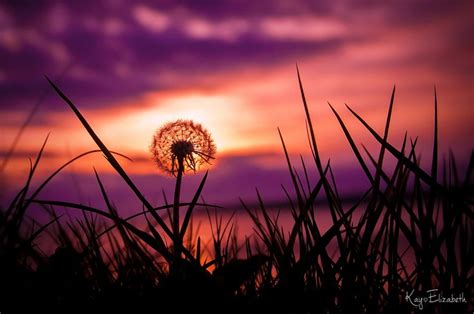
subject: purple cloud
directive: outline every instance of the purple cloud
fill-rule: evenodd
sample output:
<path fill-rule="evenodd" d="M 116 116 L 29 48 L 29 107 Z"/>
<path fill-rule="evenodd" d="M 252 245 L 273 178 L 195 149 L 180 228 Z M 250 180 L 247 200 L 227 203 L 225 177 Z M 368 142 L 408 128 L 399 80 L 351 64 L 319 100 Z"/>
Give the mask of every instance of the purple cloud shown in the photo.
<path fill-rule="evenodd" d="M 293 63 L 309 55 L 327 54 L 338 50 L 355 41 L 392 40 L 386 33 L 401 31 L 410 32 L 411 27 L 427 27 L 437 34 L 436 40 L 447 42 L 446 50 L 429 56 L 429 62 L 438 67 L 446 67 L 448 71 L 465 73 L 466 65 L 472 65 L 461 47 L 472 48 L 468 35 L 471 24 L 464 13 L 469 2 L 444 3 L 420 1 L 401 4 L 395 3 L 348 2 L 337 6 L 331 1 L 297 1 L 293 2 L 283 1 L 228 1 L 224 3 L 183 1 L 144 2 L 139 4 L 125 2 L 117 4 L 51 1 L 6 1 L 0 8 L 0 58 L 1 62 L 0 89 L 0 109 L 29 108 L 47 85 L 42 75 L 55 76 L 68 69 L 59 82 L 68 93 L 84 106 L 111 106 L 121 99 L 132 99 L 147 91 L 198 85 L 208 73 L 227 73 L 245 67 L 269 67 L 282 62 Z M 176 80 L 165 79 L 167 73 L 174 73 Z M 417 55 L 414 63 L 424 60 L 427 56 Z M 456 59 L 453 45 L 462 57 Z M 452 24 L 451 28 L 443 27 L 446 20 Z M 365 30 L 362 34 L 357 28 Z"/>

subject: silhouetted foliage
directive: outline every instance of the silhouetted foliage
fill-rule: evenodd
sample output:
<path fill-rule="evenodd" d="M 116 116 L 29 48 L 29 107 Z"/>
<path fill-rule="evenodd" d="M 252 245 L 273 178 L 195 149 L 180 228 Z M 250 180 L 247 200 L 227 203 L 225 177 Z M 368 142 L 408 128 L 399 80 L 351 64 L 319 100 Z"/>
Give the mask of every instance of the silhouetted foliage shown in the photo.
<path fill-rule="evenodd" d="M 99 138 L 74 104 L 51 80 L 51 85 L 77 116 L 106 158 L 143 205 L 143 212 L 126 218 L 121 217 L 111 201 L 97 171 L 96 178 L 106 205 L 106 210 L 87 205 L 37 198 L 39 192 L 51 179 L 72 162 L 92 152 L 83 153 L 57 170 L 37 189 L 32 191 L 30 184 L 44 149 L 46 140 L 32 165 L 27 181 L 9 205 L 0 209 L 0 307 L 21 309 L 33 304 L 39 309 L 74 311 L 80 308 L 106 306 L 109 310 L 132 306 L 136 309 L 154 308 L 173 309 L 177 312 L 200 311 L 215 313 L 240 313 L 247 312 L 280 313 L 410 313 L 418 310 L 405 299 L 408 293 L 438 289 L 445 295 L 452 293 L 464 293 L 468 303 L 448 304 L 425 304 L 424 313 L 462 313 L 472 309 L 474 276 L 473 181 L 474 153 L 463 177 L 458 172 L 454 156 L 450 154 L 438 175 L 437 97 L 435 93 L 435 118 L 432 163 L 430 172 L 422 169 L 416 150 L 417 139 L 408 141 L 407 136 L 399 149 L 387 141 L 395 95 L 395 87 L 391 96 L 384 134 L 380 136 L 360 115 L 347 107 L 380 144 L 380 152 L 374 157 L 364 146 L 365 158 L 336 110 L 330 105 L 370 186 L 357 202 L 348 205 L 340 198 L 329 160 L 325 166 L 317 146 L 316 136 L 299 73 L 299 84 L 306 117 L 309 144 L 316 170 L 312 172 L 301 157 L 301 172 L 294 167 L 280 131 L 280 136 L 296 199 L 288 198 L 288 208 L 294 220 L 288 231 L 284 230 L 257 190 L 258 208 L 252 208 L 241 202 L 253 222 L 255 234 L 240 244 L 234 235 L 235 225 L 231 220 L 224 222 L 213 205 L 198 203 L 208 174 L 204 176 L 190 203 L 181 202 L 179 194 L 185 156 L 175 162 L 172 156 L 165 169 L 177 176 L 174 203 L 153 207 L 123 169 L 114 155 Z M 192 214 L 195 207 L 207 207 L 212 233 L 212 246 L 206 250 L 206 260 L 200 237 L 192 236 Z M 49 231 L 60 245 L 51 256 L 45 256 L 37 238 Z M 31 220 L 27 212 L 34 203 L 52 216 L 50 222 L 41 226 Z M 83 219 L 69 222 L 56 214 L 56 207 L 67 207 L 83 213 Z M 333 224 L 323 232 L 315 214 L 319 207 L 327 209 Z M 129 221 L 138 216 L 144 216 L 147 228 L 141 229 Z M 385 162 L 388 153 L 395 158 L 396 164 L 389 168 Z M 215 150 L 211 139 L 205 157 L 213 157 Z M 167 158 L 156 144 L 152 150 L 159 158 Z M 195 152 L 190 147 L 181 145 L 176 152 Z M 169 222 L 162 218 L 157 211 L 168 211 Z M 185 217 L 180 221 L 179 210 L 185 207 Z M 190 159 L 188 169 L 198 164 Z M 316 184 L 312 184 L 311 176 L 317 178 Z"/>

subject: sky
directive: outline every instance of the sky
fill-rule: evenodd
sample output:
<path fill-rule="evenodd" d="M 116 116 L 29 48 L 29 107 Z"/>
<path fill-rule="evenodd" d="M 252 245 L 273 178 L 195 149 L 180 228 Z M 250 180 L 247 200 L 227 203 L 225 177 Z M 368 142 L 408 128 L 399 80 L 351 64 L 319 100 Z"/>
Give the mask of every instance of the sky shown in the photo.
<path fill-rule="evenodd" d="M 474 9 L 471 1 L 243 1 L 123 1 L 0 1 L 0 160 L 2 164 L 21 126 L 36 105 L 37 110 L 0 175 L 1 201 L 6 202 L 25 180 L 29 166 L 28 158 L 34 158 L 46 137 L 50 133 L 45 152 L 34 180 L 36 184 L 65 162 L 80 153 L 97 148 L 71 111 L 54 93 L 44 77 L 49 76 L 74 102 L 109 148 L 128 156 L 134 161 L 120 160 L 135 182 L 154 203 L 162 204 L 161 190 L 172 191 L 173 179 L 156 169 L 148 149 L 154 131 L 166 122 L 178 119 L 193 119 L 211 132 L 217 147 L 217 158 L 211 167 L 204 195 L 211 202 L 222 204 L 237 204 L 240 198 L 254 203 L 256 187 L 268 201 L 278 202 L 286 198 L 280 186 L 291 186 L 277 129 L 281 129 L 293 161 L 297 164 L 300 154 L 310 163 L 303 108 L 297 82 L 296 67 L 298 63 L 308 100 L 320 151 L 324 161 L 330 159 L 342 191 L 349 195 L 361 189 L 362 174 L 338 124 L 327 103 L 331 103 L 341 115 L 359 145 L 364 142 L 375 153 L 377 145 L 345 108 L 346 103 L 359 113 L 381 133 L 392 88 L 396 85 L 395 108 L 389 139 L 398 148 L 406 131 L 411 138 L 419 137 L 419 154 L 429 156 L 432 145 L 434 88 L 436 84 L 439 104 L 440 151 L 443 157 L 451 148 L 461 165 L 466 164 L 473 147 L 473 44 L 472 40 Z M 97 169 L 117 204 L 130 210 L 133 198 L 99 153 L 74 164 L 53 180 L 41 196 L 45 198 L 78 200 L 82 202 L 95 202 L 100 198 L 92 167 Z M 185 175 L 185 197 L 190 197 L 202 178 L 202 173 Z M 314 167 L 309 165 L 311 180 L 317 179 Z"/>

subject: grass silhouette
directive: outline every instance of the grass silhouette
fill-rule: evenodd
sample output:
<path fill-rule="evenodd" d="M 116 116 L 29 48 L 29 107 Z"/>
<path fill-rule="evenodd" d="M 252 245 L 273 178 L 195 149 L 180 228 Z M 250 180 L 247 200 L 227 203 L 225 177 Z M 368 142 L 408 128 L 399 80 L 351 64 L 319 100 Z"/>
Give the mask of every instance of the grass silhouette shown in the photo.
<path fill-rule="evenodd" d="M 454 156 L 450 154 L 439 175 L 437 97 L 435 90 L 434 114 L 435 120 L 431 172 L 423 170 L 416 152 L 417 139 L 408 141 L 406 136 L 400 149 L 387 142 L 395 96 L 395 87 L 392 93 L 383 135 L 379 135 L 360 115 L 346 106 L 381 146 L 378 155 L 373 157 L 364 146 L 367 163 L 337 111 L 329 105 L 341 127 L 359 165 L 370 183 L 370 188 L 353 204 L 348 205 L 340 198 L 330 162 L 324 163 L 319 153 L 313 125 L 299 72 L 298 79 L 306 120 L 308 140 L 318 177 L 316 184 L 311 184 L 309 168 L 301 157 L 302 172 L 298 172 L 289 157 L 283 134 L 278 130 L 296 198 L 292 199 L 289 191 L 285 190 L 293 220 L 289 230 L 284 230 L 257 190 L 258 208 L 252 208 L 241 202 L 254 224 L 255 238 L 239 242 L 235 236 L 236 228 L 231 216 L 227 222 L 219 214 L 219 207 L 199 201 L 208 176 L 206 171 L 190 203 L 180 202 L 179 192 L 173 203 L 154 208 L 121 166 L 116 157 L 126 157 L 108 149 L 73 102 L 48 78 L 49 83 L 76 115 L 99 149 L 81 154 L 58 169 L 35 190 L 31 189 L 31 182 L 46 145 L 46 139 L 31 167 L 27 180 L 10 204 L 0 210 L 0 306 L 20 309 L 29 305 L 54 311 L 72 311 L 105 307 L 109 310 L 132 306 L 136 309 L 171 309 L 175 312 L 200 311 L 215 313 L 241 313 L 245 311 L 267 313 L 408 313 L 419 311 L 405 297 L 412 292 L 438 289 L 445 295 L 464 293 L 468 303 L 425 304 L 424 313 L 460 313 L 472 310 L 474 274 L 473 152 L 464 178 L 460 178 Z M 63 169 L 78 159 L 100 151 L 143 205 L 143 211 L 126 218 L 121 218 L 96 171 L 95 175 L 106 206 L 105 210 L 86 205 L 55 200 L 42 200 L 37 198 L 40 191 Z M 206 207 L 212 234 L 211 252 L 205 258 L 199 234 L 193 234 L 192 213 L 197 206 Z M 49 231 L 59 246 L 52 256 L 44 254 L 37 242 L 38 235 Z M 25 213 L 34 204 L 42 207 L 51 217 L 49 223 L 39 226 Z M 75 222 L 66 222 L 56 214 L 55 207 L 66 207 L 82 212 L 82 219 Z M 315 218 L 318 207 L 327 208 L 333 224 L 323 233 Z M 388 153 L 396 159 L 396 164 L 390 172 L 384 166 Z M 140 215 L 146 219 L 146 228 L 142 229 L 130 222 Z M 183 223 L 179 227 L 178 208 L 186 208 Z M 324 195 L 324 204 L 314 202 Z"/>

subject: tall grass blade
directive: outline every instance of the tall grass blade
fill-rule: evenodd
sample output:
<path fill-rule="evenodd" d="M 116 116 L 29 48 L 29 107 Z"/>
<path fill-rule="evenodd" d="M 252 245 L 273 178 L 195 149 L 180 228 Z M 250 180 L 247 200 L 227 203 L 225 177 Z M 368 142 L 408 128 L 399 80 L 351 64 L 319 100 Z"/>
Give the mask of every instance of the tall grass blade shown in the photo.
<path fill-rule="evenodd" d="M 50 84 L 61 98 L 66 102 L 76 115 L 87 131 L 94 141 L 98 146 L 104 154 L 107 160 L 132 190 L 138 198 L 150 212 L 153 212 L 153 208 L 152 206 L 132 181 L 123 169 L 110 151 L 100 139 L 96 134 L 92 128 L 87 121 L 76 107 L 68 97 L 48 78 L 47 79 Z M 159 216 L 154 217 L 161 227 L 168 235 L 172 240 L 175 237 L 173 233 L 165 223 Z"/>

